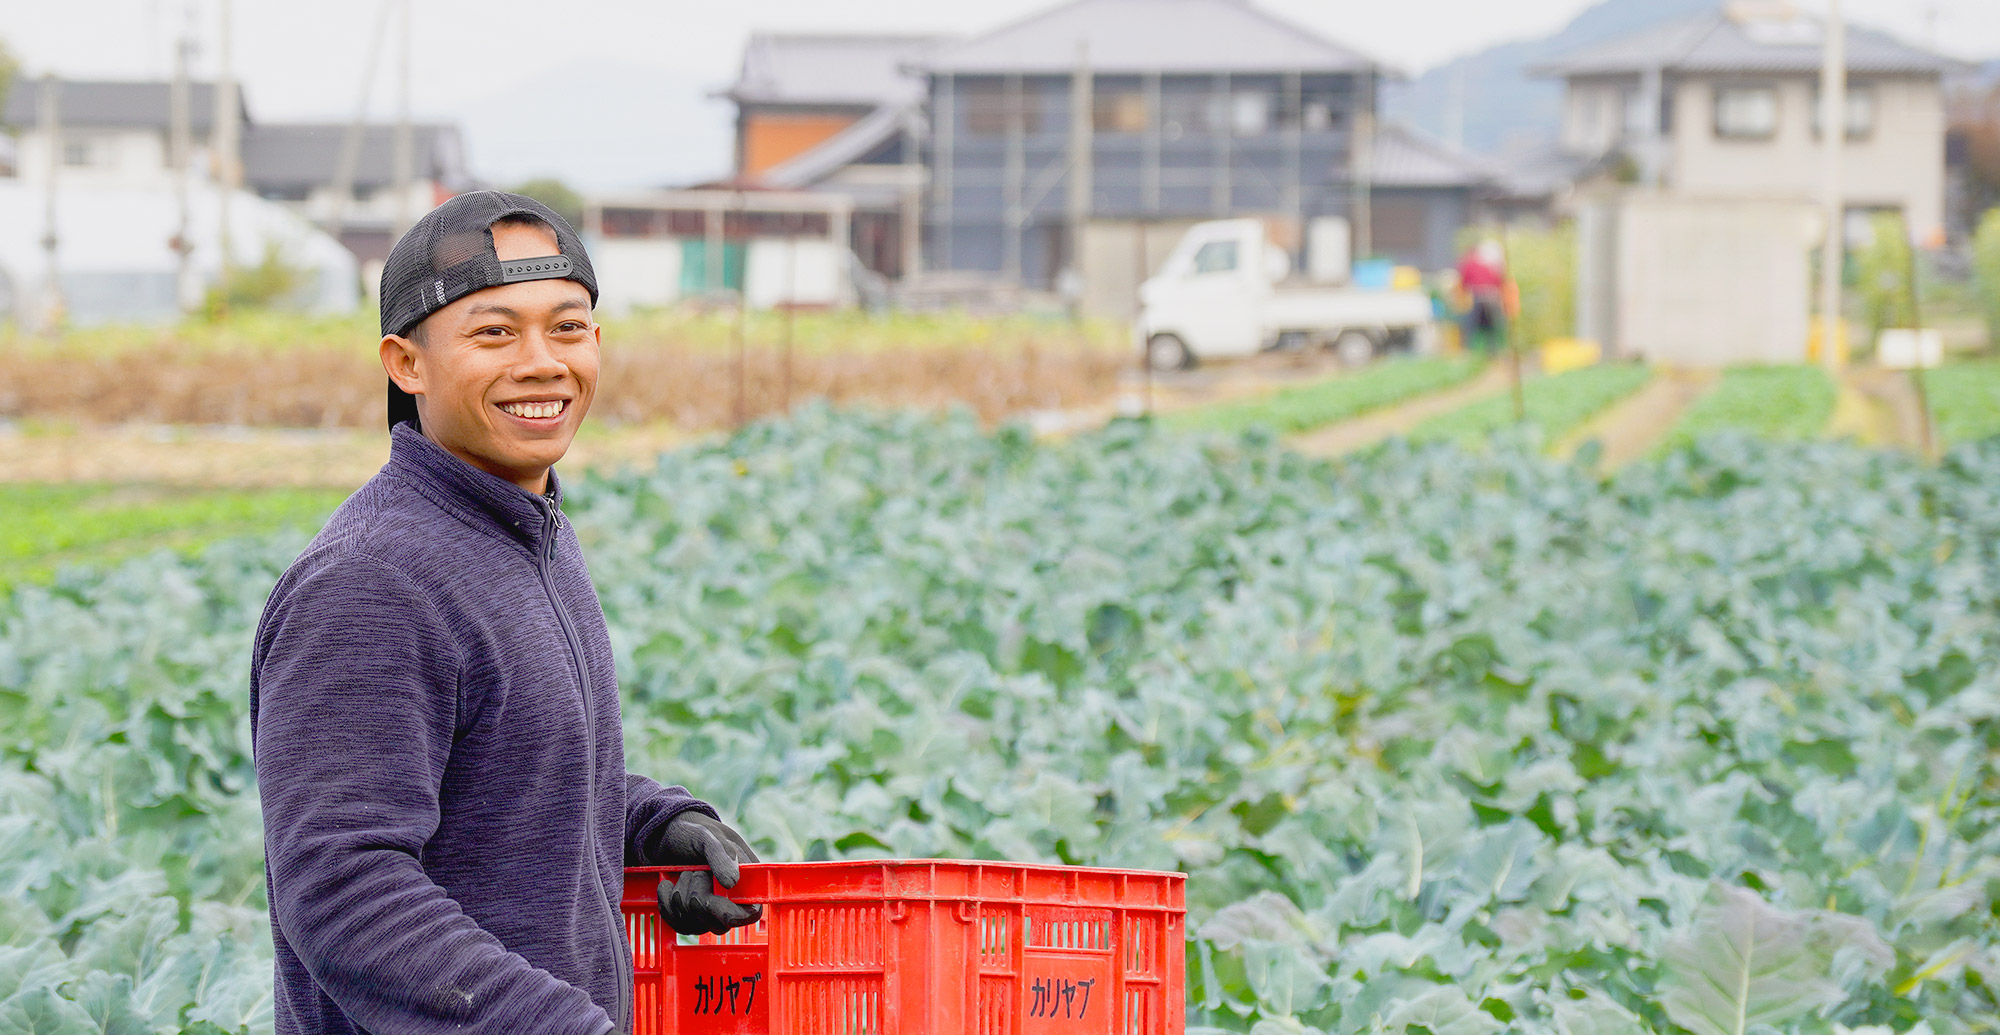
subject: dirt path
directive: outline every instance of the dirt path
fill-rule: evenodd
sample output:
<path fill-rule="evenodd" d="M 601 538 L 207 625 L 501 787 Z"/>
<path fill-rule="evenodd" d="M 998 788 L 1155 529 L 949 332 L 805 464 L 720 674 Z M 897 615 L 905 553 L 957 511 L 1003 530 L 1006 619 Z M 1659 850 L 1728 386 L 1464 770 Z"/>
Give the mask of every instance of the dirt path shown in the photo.
<path fill-rule="evenodd" d="M 377 470 L 388 458 L 388 438 L 385 432 L 334 430 L 119 425 L 32 430 L 0 426 L 0 448 L 9 461 L 0 467 L 0 482 L 71 483 L 124 483 L 212 487 L 357 487 Z M 620 467 L 642 462 L 696 437 L 667 425 L 586 431 L 575 441 L 561 469 Z"/>
<path fill-rule="evenodd" d="M 1408 433 L 1423 421 L 1507 390 L 1510 383 L 1505 363 L 1496 363 L 1473 381 L 1444 391 L 1418 397 L 1412 401 L 1389 407 L 1293 437 L 1289 442 L 1297 451 L 1316 456 L 1334 456 L 1362 449 L 1396 435 Z"/>
<path fill-rule="evenodd" d="M 1717 378 L 1713 371 L 1661 369 L 1637 392 L 1606 409 L 1557 444 L 1554 453 L 1567 459 L 1587 441 L 1596 440 L 1600 445 L 1599 468 L 1608 472 L 1644 456 L 1684 412 Z"/>
<path fill-rule="evenodd" d="M 1873 367 L 1855 367 L 1844 372 L 1840 400 L 1829 429 L 1831 435 L 1851 434 L 1866 444 L 1891 446 L 1917 452 L 1924 448 L 1925 436 L 1924 415 L 1910 373 Z"/>

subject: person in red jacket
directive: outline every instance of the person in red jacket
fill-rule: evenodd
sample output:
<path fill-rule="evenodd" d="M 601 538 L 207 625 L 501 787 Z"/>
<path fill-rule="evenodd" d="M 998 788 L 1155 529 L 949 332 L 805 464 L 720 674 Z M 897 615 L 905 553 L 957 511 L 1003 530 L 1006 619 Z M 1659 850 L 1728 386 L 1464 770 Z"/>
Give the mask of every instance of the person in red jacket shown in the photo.
<path fill-rule="evenodd" d="M 1499 241 L 1487 237 L 1468 250 L 1458 264 L 1459 286 L 1469 300 L 1463 317 L 1465 343 L 1469 350 L 1488 353 L 1497 351 L 1504 341 L 1506 316 L 1505 297 L 1506 278 L 1504 252 Z"/>

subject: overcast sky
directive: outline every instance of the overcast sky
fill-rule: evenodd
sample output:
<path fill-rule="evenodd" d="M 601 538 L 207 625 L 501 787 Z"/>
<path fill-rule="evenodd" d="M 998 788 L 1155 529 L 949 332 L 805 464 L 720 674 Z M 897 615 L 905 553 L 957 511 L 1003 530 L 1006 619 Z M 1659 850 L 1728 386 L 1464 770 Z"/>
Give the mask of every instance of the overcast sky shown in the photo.
<path fill-rule="evenodd" d="M 975 33 L 1053 5 L 1053 0 L 570 0 L 413 0 L 411 102 L 418 116 L 453 118 L 465 125 L 474 172 L 502 183 L 545 171 L 599 190 L 722 174 L 728 167 L 729 106 L 706 96 L 733 79 L 745 39 L 751 30 Z M 254 119 L 351 119 L 360 100 L 373 32 L 385 0 L 234 0 L 235 60 Z M 0 37 L 32 73 L 114 78 L 163 77 L 170 68 L 171 40 L 186 25 L 201 42 L 195 73 L 207 77 L 216 68 L 220 0 L 0 0 Z M 1563 25 L 1593 0 L 1254 0 L 1262 7 L 1414 73 L 1493 43 L 1543 35 Z M 1993 0 L 1844 0 L 1848 17 L 1964 58 L 2000 57 L 2000 19 Z M 383 53 L 370 111 L 378 119 L 392 116 L 396 50 Z M 1825 0 L 1805 0 L 1801 7 L 1823 11 Z M 658 147 L 663 130 L 676 146 Z"/>

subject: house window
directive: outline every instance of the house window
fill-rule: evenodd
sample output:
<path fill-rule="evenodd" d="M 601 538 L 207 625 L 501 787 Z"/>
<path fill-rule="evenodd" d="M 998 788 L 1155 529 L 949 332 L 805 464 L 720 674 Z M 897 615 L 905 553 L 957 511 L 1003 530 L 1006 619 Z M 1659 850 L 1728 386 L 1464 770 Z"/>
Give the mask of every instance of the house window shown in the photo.
<path fill-rule="evenodd" d="M 1162 115 L 1162 130 L 1167 140 L 1176 140 L 1185 135 L 1200 135 L 1209 132 L 1207 95 L 1188 91 L 1163 92 L 1161 99 Z"/>
<path fill-rule="evenodd" d="M 1846 138 L 1850 140 L 1867 139 L 1872 133 L 1876 108 L 1874 91 L 1866 85 L 1849 85 L 1845 92 L 1846 119 Z M 1811 98 L 1811 117 L 1812 133 L 1816 139 L 1820 134 L 1822 123 L 1822 100 L 1817 88 Z"/>
<path fill-rule="evenodd" d="M 96 164 L 96 149 L 89 140 L 66 140 L 62 146 L 62 164 L 67 167 L 76 168 L 90 167 Z"/>
<path fill-rule="evenodd" d="M 1098 133 L 1142 133 L 1148 128 L 1148 108 L 1145 95 L 1138 90 L 1106 90 L 1093 93 L 1093 128 Z"/>
<path fill-rule="evenodd" d="M 1242 136 L 1258 135 L 1268 131 L 1271 124 L 1272 97 L 1269 93 L 1260 91 L 1238 91 L 1230 97 L 1230 124 L 1235 135 Z"/>
<path fill-rule="evenodd" d="M 1775 87 L 1768 86 L 1718 87 L 1715 96 L 1715 135 L 1722 138 L 1739 139 L 1769 139 L 1775 135 L 1778 121 L 1777 93 Z"/>
<path fill-rule="evenodd" d="M 1034 133 L 1041 128 L 1042 110 L 1024 90 L 1010 92 L 1006 86 L 995 83 L 966 86 L 959 94 L 957 100 L 963 106 L 966 130 L 973 134 L 996 135 L 1010 132 L 1010 120 L 1018 116 L 1022 132 Z"/>
<path fill-rule="evenodd" d="M 1194 257 L 1194 272 L 1198 274 L 1229 272 L 1236 269 L 1238 261 L 1238 247 L 1236 241 L 1211 241 L 1202 245 L 1197 251 Z"/>

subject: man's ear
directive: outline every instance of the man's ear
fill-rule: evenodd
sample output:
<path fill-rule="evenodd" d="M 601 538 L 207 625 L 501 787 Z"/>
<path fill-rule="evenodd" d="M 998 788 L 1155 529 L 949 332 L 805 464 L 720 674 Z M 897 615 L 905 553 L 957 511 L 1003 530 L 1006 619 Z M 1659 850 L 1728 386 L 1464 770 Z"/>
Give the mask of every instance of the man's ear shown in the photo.
<path fill-rule="evenodd" d="M 390 380 L 406 393 L 415 396 L 424 395 L 423 379 L 420 365 L 418 361 L 419 349 L 415 342 L 398 335 L 386 335 L 381 339 L 379 350 L 381 362 Z"/>

